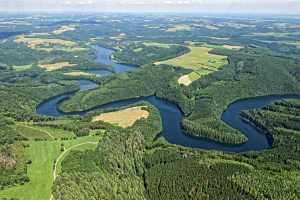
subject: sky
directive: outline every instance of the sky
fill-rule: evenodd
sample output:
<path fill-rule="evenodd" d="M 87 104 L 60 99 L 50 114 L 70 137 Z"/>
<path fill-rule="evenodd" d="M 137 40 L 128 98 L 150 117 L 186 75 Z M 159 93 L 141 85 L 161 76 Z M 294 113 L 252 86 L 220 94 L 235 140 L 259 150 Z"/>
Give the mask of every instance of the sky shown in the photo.
<path fill-rule="evenodd" d="M 108 12 L 182 12 L 213 13 L 266 13 L 289 14 L 300 14 L 300 0 L 0 0 L 0 11 L 12 11 L 16 12 L 35 11 L 79 11 Z"/>

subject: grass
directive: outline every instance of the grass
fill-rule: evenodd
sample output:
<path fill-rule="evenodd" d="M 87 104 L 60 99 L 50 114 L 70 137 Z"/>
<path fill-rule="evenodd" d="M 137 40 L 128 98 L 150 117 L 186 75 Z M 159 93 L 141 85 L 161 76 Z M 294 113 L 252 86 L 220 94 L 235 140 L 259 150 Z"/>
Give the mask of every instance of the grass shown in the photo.
<path fill-rule="evenodd" d="M 17 71 L 22 71 L 27 70 L 32 68 L 32 64 L 27 64 L 29 65 L 25 65 L 13 66 L 13 69 Z"/>
<path fill-rule="evenodd" d="M 178 83 L 181 84 L 185 85 L 186 86 L 190 85 L 192 83 L 192 79 L 188 76 L 190 75 L 184 75 L 182 76 L 178 79 Z M 193 71 L 192 73 L 194 73 Z"/>
<path fill-rule="evenodd" d="M 178 57 L 168 60 L 156 63 L 157 64 L 166 64 L 185 68 L 193 70 L 193 72 L 189 74 L 188 75 L 188 76 L 185 75 L 179 78 L 178 81 L 179 84 L 189 85 L 192 82 L 202 77 L 203 76 L 216 71 L 221 67 L 227 64 L 227 58 L 228 57 L 219 55 L 208 53 L 213 49 L 205 46 L 201 47 L 188 46 L 192 50 L 188 53 Z"/>
<path fill-rule="evenodd" d="M 126 38 L 126 34 L 124 33 L 120 33 L 119 35 L 110 37 L 110 39 L 114 40 L 119 41 L 125 38 Z"/>
<path fill-rule="evenodd" d="M 46 69 L 46 71 L 52 71 L 68 67 L 72 67 L 77 65 L 76 64 L 72 64 L 68 62 L 58 62 L 60 63 L 46 64 L 39 64 L 39 68 L 40 67 L 44 69 Z"/>
<path fill-rule="evenodd" d="M 39 128 L 34 127 L 24 124 L 20 123 L 14 126 L 14 128 L 23 136 L 29 139 L 30 140 L 39 139 L 48 140 L 52 140 L 55 138 L 52 135 L 45 131 Z"/>
<path fill-rule="evenodd" d="M 70 47 L 74 47 L 78 44 L 75 42 L 66 40 L 58 39 L 54 39 L 31 37 L 27 37 L 23 35 L 22 36 L 18 36 L 14 41 L 17 43 L 23 43 L 27 45 L 30 48 L 34 49 L 41 45 L 46 46 L 54 45 L 58 45 Z"/>
<path fill-rule="evenodd" d="M 205 27 L 210 30 L 218 30 L 219 28 L 217 26 L 211 25 L 206 25 Z"/>
<path fill-rule="evenodd" d="M 62 26 L 58 29 L 52 32 L 53 34 L 57 35 L 61 34 L 65 32 L 72 31 L 74 31 L 76 26 L 74 25 L 68 25 L 70 26 L 65 25 L 63 26 Z"/>
<path fill-rule="evenodd" d="M 209 53 L 209 51 L 213 49 L 206 47 L 197 47 L 189 46 L 189 47 L 191 51 L 188 53 L 178 57 L 168 60 L 160 62 L 158 63 L 161 64 L 165 64 L 182 67 L 188 69 L 197 70 L 213 70 L 222 66 L 225 64 L 227 64 L 227 60 L 226 56 L 217 55 Z"/>
<path fill-rule="evenodd" d="M 72 132 L 61 129 L 56 129 L 48 127 L 35 127 L 34 125 L 34 128 L 39 129 L 39 130 L 44 132 L 56 139 L 66 138 L 70 138 L 75 137 L 75 134 Z"/>
<path fill-rule="evenodd" d="M 143 44 L 146 46 L 152 46 L 166 48 L 170 48 L 171 44 L 167 44 L 155 42 L 144 42 Z"/>
<path fill-rule="evenodd" d="M 35 50 L 51 52 L 54 51 L 60 51 L 71 52 L 86 51 L 89 49 L 81 47 L 77 44 L 78 43 L 72 41 L 60 39 L 50 38 L 42 38 L 38 36 L 50 36 L 50 34 L 48 33 L 33 33 L 28 36 L 22 35 L 17 37 L 14 41 L 19 44 L 22 43 L 26 45 L 30 48 Z M 56 34 L 53 32 L 56 35 L 60 34 L 67 31 L 71 31 L 70 27 L 69 29 L 65 28 L 68 26 L 62 26 L 66 29 L 60 29 L 56 30 Z M 75 31 L 75 26 L 74 29 Z"/>
<path fill-rule="evenodd" d="M 64 73 L 64 75 L 71 76 L 76 76 L 74 77 L 81 76 L 94 76 L 96 75 L 87 72 L 79 71 L 72 71 L 74 72 L 70 72 Z"/>
<path fill-rule="evenodd" d="M 12 128 L 14 128 L 23 136 L 29 139 L 30 140 L 41 139 L 46 140 L 50 140 L 66 138 L 71 138 L 75 137 L 75 134 L 73 132 L 64 130 L 62 129 L 58 129 L 47 127 L 34 126 L 33 124 L 29 123 L 18 123 Z"/>
<path fill-rule="evenodd" d="M 27 171 L 30 181 L 28 184 L 11 187 L 0 191 L 0 198 L 17 198 L 21 200 L 49 200 L 51 197 L 51 188 L 53 184 L 53 169 L 55 161 L 61 153 L 61 144 L 63 143 L 66 149 L 67 149 L 75 145 L 86 143 L 86 145 L 82 145 L 72 149 L 80 150 L 93 149 L 97 146 L 93 143 L 99 141 L 99 137 L 90 137 L 83 137 L 75 140 L 61 141 L 58 140 L 54 141 L 49 141 L 37 142 L 31 141 L 27 142 L 30 146 L 25 151 L 26 157 L 30 158 L 33 162 L 28 167 L 28 171 Z M 60 163 L 63 159 L 67 153 L 59 160 L 58 167 L 58 172 L 60 168 Z"/>
<path fill-rule="evenodd" d="M 133 50 L 135 51 L 133 52 L 139 52 L 143 51 L 143 48 L 137 48 Z"/>
<path fill-rule="evenodd" d="M 167 29 L 166 32 L 170 32 L 185 31 L 190 31 L 191 29 L 192 28 L 188 25 L 184 24 L 176 24 L 178 25 L 174 25 L 173 27 Z"/>
<path fill-rule="evenodd" d="M 95 116 L 92 121 L 102 121 L 117 125 L 123 128 L 126 128 L 131 126 L 138 120 L 144 118 L 148 118 L 149 114 L 149 112 L 143 109 L 146 106 L 140 106 L 136 107 L 133 107 L 117 111 L 113 112 L 104 113 L 98 116 Z"/>
<path fill-rule="evenodd" d="M 248 36 L 265 36 L 280 37 L 285 37 L 291 35 L 300 35 L 300 32 L 294 31 L 296 32 L 260 32 L 254 33 Z"/>
<path fill-rule="evenodd" d="M 242 46 L 234 45 L 228 45 L 226 44 L 221 46 L 227 49 L 235 50 L 239 50 L 243 48 Z"/>
<path fill-rule="evenodd" d="M 58 46 L 60 47 L 50 48 L 46 47 L 48 48 L 40 47 L 35 49 L 41 51 L 44 51 L 50 52 L 55 51 L 59 51 L 72 52 L 85 51 L 89 50 L 87 48 L 77 47 L 72 47 Z"/>
<path fill-rule="evenodd" d="M 296 41 L 292 42 L 294 41 L 291 41 L 287 42 L 282 42 L 289 45 L 294 45 L 298 48 L 300 48 L 300 42 L 298 41 Z"/>

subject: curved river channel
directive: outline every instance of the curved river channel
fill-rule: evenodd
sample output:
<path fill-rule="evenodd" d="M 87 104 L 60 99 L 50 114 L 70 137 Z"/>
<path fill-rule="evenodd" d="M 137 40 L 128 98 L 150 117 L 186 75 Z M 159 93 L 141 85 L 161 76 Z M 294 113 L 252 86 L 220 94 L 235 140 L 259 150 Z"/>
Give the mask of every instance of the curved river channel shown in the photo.
<path fill-rule="evenodd" d="M 249 139 L 245 143 L 237 145 L 232 145 L 220 143 L 206 138 L 189 136 L 182 130 L 181 125 L 180 126 L 183 116 L 180 110 L 176 105 L 165 100 L 160 99 L 154 96 L 145 97 L 141 97 L 112 102 L 107 104 L 97 106 L 88 110 L 77 112 L 63 113 L 58 110 L 58 106 L 61 102 L 66 100 L 71 97 L 75 93 L 69 93 L 53 97 L 40 104 L 37 108 L 37 113 L 43 115 L 55 117 L 63 116 L 82 115 L 95 110 L 112 108 L 116 108 L 129 105 L 141 101 L 146 101 L 150 103 L 158 109 L 161 116 L 163 128 L 161 135 L 170 143 L 188 147 L 206 149 L 210 149 L 233 152 L 257 151 L 269 148 L 271 147 L 273 141 L 272 137 L 256 127 L 240 118 L 240 111 L 261 108 L 277 100 L 287 99 L 291 98 L 300 99 L 300 95 L 277 95 L 258 97 L 240 100 L 237 101 L 229 105 L 222 115 L 221 119 L 229 126 L 242 132 Z M 116 73 L 119 73 L 134 70 L 135 67 L 122 64 L 118 64 L 112 61 L 110 57 L 113 51 L 102 47 L 94 47 L 97 52 L 97 59 L 100 63 L 112 65 Z M 87 80 L 79 80 L 80 89 L 81 91 L 95 89 L 98 85 L 91 81 Z M 101 76 L 106 76 L 111 74 L 110 72 L 103 70 L 91 70 L 88 72 Z"/>

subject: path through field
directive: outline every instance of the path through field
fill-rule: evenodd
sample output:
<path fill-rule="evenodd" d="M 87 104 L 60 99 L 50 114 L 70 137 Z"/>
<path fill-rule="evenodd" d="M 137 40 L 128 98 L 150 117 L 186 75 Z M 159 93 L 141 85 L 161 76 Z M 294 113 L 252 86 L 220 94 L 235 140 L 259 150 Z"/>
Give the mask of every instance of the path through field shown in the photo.
<path fill-rule="evenodd" d="M 53 183 L 58 175 L 57 170 L 57 168 L 58 164 L 64 157 L 67 153 L 73 149 L 78 147 L 81 146 L 89 144 L 97 145 L 99 143 L 97 142 L 86 142 L 78 144 L 77 144 L 70 147 L 62 152 L 56 160 L 55 163 L 53 173 Z M 53 195 L 51 195 L 50 200 L 53 200 Z"/>
<path fill-rule="evenodd" d="M 44 133 L 48 135 L 50 138 L 54 140 L 55 138 L 51 133 L 45 130 L 39 129 L 31 126 L 25 125 L 27 124 L 22 124 L 22 126 L 29 128 L 33 130 L 39 131 Z"/>

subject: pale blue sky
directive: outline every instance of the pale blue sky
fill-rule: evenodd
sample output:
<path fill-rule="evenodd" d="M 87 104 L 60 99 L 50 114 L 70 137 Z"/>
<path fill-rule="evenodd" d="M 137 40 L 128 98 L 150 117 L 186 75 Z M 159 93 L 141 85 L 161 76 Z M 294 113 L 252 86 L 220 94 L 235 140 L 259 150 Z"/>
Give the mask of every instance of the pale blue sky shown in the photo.
<path fill-rule="evenodd" d="M 300 14 L 300 0 L 0 0 L 0 11 L 19 11 L 19 12 L 36 10 L 53 11 L 51 10 L 60 11 L 94 11 L 103 12 L 107 11 L 126 12 L 168 12 L 210 12 L 233 13 L 237 12 L 252 13 L 268 13 L 291 14 Z"/>

